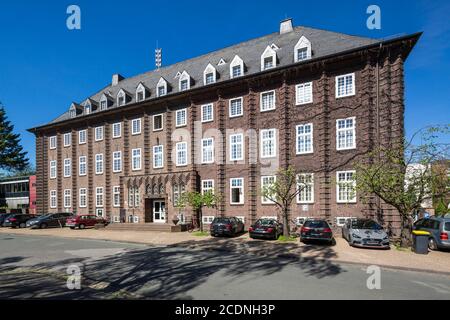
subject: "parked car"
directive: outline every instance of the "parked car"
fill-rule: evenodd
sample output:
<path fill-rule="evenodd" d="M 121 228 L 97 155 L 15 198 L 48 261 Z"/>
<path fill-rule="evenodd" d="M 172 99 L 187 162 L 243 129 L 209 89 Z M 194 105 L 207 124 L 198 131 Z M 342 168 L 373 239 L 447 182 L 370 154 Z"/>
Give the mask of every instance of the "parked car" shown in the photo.
<path fill-rule="evenodd" d="M 26 226 L 26 222 L 31 219 L 34 218 L 34 215 L 28 214 L 11 214 L 4 220 L 3 225 L 3 226 L 8 227 L 17 228 L 25 228 Z"/>
<path fill-rule="evenodd" d="M 239 219 L 235 217 L 216 217 L 213 221 L 210 226 L 210 233 L 212 237 L 225 235 L 229 236 L 233 236 L 240 233 L 244 232 L 244 226 L 243 222 Z"/>
<path fill-rule="evenodd" d="M 72 229 L 78 228 L 80 229 L 84 229 L 87 227 L 92 227 L 98 224 L 103 224 L 104 226 L 108 225 L 108 221 L 102 217 L 101 217 L 94 215 L 77 215 L 79 216 L 74 216 L 67 218 L 66 222 L 66 226 L 70 227 Z"/>
<path fill-rule="evenodd" d="M 330 226 L 327 221 L 318 219 L 310 219 L 306 220 L 300 230 L 300 241 L 303 242 L 313 240 L 325 242 L 329 244 L 333 244 L 333 234 Z"/>
<path fill-rule="evenodd" d="M 50 227 L 64 227 L 66 222 L 67 218 L 73 215 L 72 213 L 67 212 L 63 212 L 61 213 L 57 213 L 47 214 L 39 217 L 30 222 L 28 226 L 32 229 L 44 229 Z"/>
<path fill-rule="evenodd" d="M 278 223 L 278 221 L 274 219 L 258 219 L 249 229 L 249 234 L 252 239 L 257 238 L 273 239 L 274 240 L 278 239 L 279 236 L 283 234 L 283 228 L 282 224 Z"/>
<path fill-rule="evenodd" d="M 9 213 L 1 213 L 0 216 L 0 227 L 3 227 L 3 224 L 6 219 L 13 214 Z"/>
<path fill-rule="evenodd" d="M 450 218 L 442 217 L 431 217 L 418 220 L 414 225 L 412 229 L 417 230 L 426 231 L 430 232 L 430 236 L 428 241 L 428 245 L 430 250 L 444 249 L 450 249 L 450 242 L 449 238 L 450 232 Z"/>
<path fill-rule="evenodd" d="M 344 239 L 346 239 L 351 246 L 360 247 L 378 248 L 389 249 L 390 247 L 389 236 L 384 230 L 382 226 L 373 220 L 369 219 L 348 219 L 343 228 L 342 229 L 342 235 Z"/>

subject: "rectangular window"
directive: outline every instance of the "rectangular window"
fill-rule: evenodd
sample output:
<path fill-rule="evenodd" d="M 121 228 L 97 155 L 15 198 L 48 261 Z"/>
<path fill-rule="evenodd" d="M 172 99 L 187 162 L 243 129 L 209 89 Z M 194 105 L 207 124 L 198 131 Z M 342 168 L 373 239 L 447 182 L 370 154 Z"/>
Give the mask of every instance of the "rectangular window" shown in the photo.
<path fill-rule="evenodd" d="M 354 178 L 355 171 L 342 171 L 336 173 L 337 179 L 337 203 L 356 203 L 356 182 Z"/>
<path fill-rule="evenodd" d="M 213 73 L 208 73 L 207 75 L 206 73 L 205 79 L 205 83 L 206 85 L 211 84 L 215 82 L 214 75 Z"/>
<path fill-rule="evenodd" d="M 303 83 L 296 86 L 296 105 L 308 104 L 313 102 L 313 95 L 312 91 L 313 85 L 312 81 L 307 83 Z"/>
<path fill-rule="evenodd" d="M 206 164 L 210 163 L 214 163 L 214 139 L 212 138 L 206 138 L 208 139 L 203 139 L 201 140 L 202 146 L 202 163 Z"/>
<path fill-rule="evenodd" d="M 113 152 L 113 172 L 117 173 L 122 171 L 122 164 L 121 151 L 115 151 L 117 152 Z"/>
<path fill-rule="evenodd" d="M 113 186 L 113 206 L 116 207 L 120 207 L 120 186 Z"/>
<path fill-rule="evenodd" d="M 57 145 L 57 138 L 56 136 L 53 136 L 49 137 L 49 148 L 52 149 L 56 149 Z"/>
<path fill-rule="evenodd" d="M 71 206 L 71 190 L 69 189 L 65 189 L 64 192 L 64 200 L 63 205 L 64 203 L 64 208 L 70 208 Z"/>
<path fill-rule="evenodd" d="M 85 144 L 87 140 L 87 131 L 85 130 L 80 130 L 79 133 L 79 144 Z"/>
<path fill-rule="evenodd" d="M 262 191 L 267 192 L 268 192 L 268 190 L 267 188 L 274 184 L 276 180 L 276 176 L 262 176 L 261 179 L 261 187 Z M 261 197 L 261 202 L 264 204 L 272 204 L 273 202 L 268 198 L 264 196 Z"/>
<path fill-rule="evenodd" d="M 137 135 L 141 133 L 141 120 L 140 118 L 138 119 L 133 119 L 132 122 L 132 135 Z"/>
<path fill-rule="evenodd" d="M 102 126 L 98 126 L 100 127 L 96 127 L 94 131 L 95 133 L 95 141 L 102 141 L 104 138 L 104 127 Z"/>
<path fill-rule="evenodd" d="M 236 117 L 244 115 L 243 114 L 243 105 L 242 107 L 243 102 L 243 98 L 237 98 L 235 99 L 231 99 L 229 102 L 229 110 L 230 118 L 232 117 Z"/>
<path fill-rule="evenodd" d="M 230 203 L 233 204 L 243 204 L 244 202 L 244 196 L 243 192 L 244 186 L 244 179 L 242 178 L 233 178 L 231 179 L 230 180 Z"/>
<path fill-rule="evenodd" d="M 301 48 L 297 50 L 297 62 L 298 62 L 308 59 L 308 48 L 306 47 L 302 48 Z"/>
<path fill-rule="evenodd" d="M 185 91 L 189 89 L 189 85 L 188 80 L 181 80 L 180 83 L 180 91 Z"/>
<path fill-rule="evenodd" d="M 313 124 L 309 123 L 311 124 L 307 124 L 301 125 L 296 126 L 296 141 L 297 139 L 296 148 L 296 154 L 304 154 L 313 153 Z"/>
<path fill-rule="evenodd" d="M 162 114 L 160 115 L 154 115 L 153 118 L 153 131 L 158 131 L 163 130 L 163 116 Z"/>
<path fill-rule="evenodd" d="M 57 208 L 57 191 L 55 190 L 51 190 L 50 193 L 50 207 L 53 208 Z"/>
<path fill-rule="evenodd" d="M 233 135 L 230 135 L 230 160 L 233 161 L 240 161 L 244 159 L 243 156 L 243 134 L 237 134 Z"/>
<path fill-rule="evenodd" d="M 214 106 L 211 102 L 211 104 L 202 105 L 201 110 L 201 118 L 203 123 L 213 121 L 214 115 Z"/>
<path fill-rule="evenodd" d="M 261 130 L 261 158 L 265 158 L 276 157 L 276 129 L 269 129 L 265 130 Z"/>
<path fill-rule="evenodd" d="M 107 108 L 107 100 L 101 100 L 100 105 L 100 110 L 106 110 Z"/>
<path fill-rule="evenodd" d="M 203 224 L 208 225 L 212 224 L 213 220 L 214 222 L 215 216 L 202 216 L 202 220 Z"/>
<path fill-rule="evenodd" d="M 299 174 L 297 177 L 298 186 L 299 194 L 298 192 L 297 202 L 301 204 L 310 204 L 314 203 L 314 178 L 313 174 L 307 173 L 303 173 L 305 174 Z"/>
<path fill-rule="evenodd" d="M 118 106 L 122 106 L 125 105 L 126 101 L 125 93 L 124 95 L 123 93 L 119 95 L 118 98 Z"/>
<path fill-rule="evenodd" d="M 274 64 L 273 61 L 273 57 L 266 57 L 268 58 L 264 58 L 264 70 L 266 70 L 272 68 L 273 68 Z"/>
<path fill-rule="evenodd" d="M 242 75 L 242 69 L 240 65 L 236 65 L 238 66 L 233 66 L 232 69 L 232 78 L 238 77 Z"/>
<path fill-rule="evenodd" d="M 85 156 L 80 156 L 79 159 L 79 176 L 85 176 L 87 173 L 87 157 Z"/>
<path fill-rule="evenodd" d="M 336 132 L 337 150 L 347 150 L 356 148 L 356 117 L 351 117 L 353 118 L 339 119 L 336 122 Z"/>
<path fill-rule="evenodd" d="M 50 177 L 51 179 L 55 179 L 57 176 L 57 162 L 56 160 L 52 160 L 51 162 L 50 160 Z"/>
<path fill-rule="evenodd" d="M 166 94 L 166 90 L 164 86 L 159 86 L 158 89 L 158 97 L 164 96 Z"/>
<path fill-rule="evenodd" d="M 83 208 L 87 207 L 87 190 L 86 188 L 83 188 L 79 189 L 79 205 L 82 209 Z"/>
<path fill-rule="evenodd" d="M 141 170 L 141 150 L 140 148 L 138 149 L 133 149 L 132 152 L 132 170 L 134 171 Z"/>
<path fill-rule="evenodd" d="M 187 165 L 187 142 L 181 142 L 176 144 L 176 165 L 179 166 L 183 166 Z"/>
<path fill-rule="evenodd" d="M 337 76 L 335 80 L 336 84 L 336 98 L 339 98 L 351 96 L 355 94 L 355 82 L 354 78 L 356 74 L 352 73 L 351 74 L 341 75 L 342 76 Z"/>
<path fill-rule="evenodd" d="M 70 177 L 71 175 L 71 159 L 69 158 L 65 159 L 64 160 L 64 177 Z"/>
<path fill-rule="evenodd" d="M 112 124 L 112 137 L 115 138 L 120 138 L 121 136 L 121 123 L 119 122 L 117 123 Z"/>
<path fill-rule="evenodd" d="M 95 166 L 96 174 L 103 174 L 103 154 L 96 154 L 95 157 Z"/>
<path fill-rule="evenodd" d="M 214 193 L 214 180 L 202 180 L 202 194 L 204 194 L 208 192 L 210 192 Z"/>
<path fill-rule="evenodd" d="M 137 102 L 143 101 L 145 97 L 145 96 L 144 92 L 145 93 L 142 89 L 141 91 L 138 91 L 136 96 L 137 98 Z"/>
<path fill-rule="evenodd" d="M 187 111 L 186 109 L 176 110 L 176 127 L 186 126 L 187 122 Z"/>
<path fill-rule="evenodd" d="M 163 168 L 164 164 L 163 163 L 164 158 L 163 157 L 163 145 L 153 146 L 153 168 L 157 169 L 162 168 Z"/>
<path fill-rule="evenodd" d="M 260 104 L 260 110 L 261 112 L 273 110 L 276 108 L 275 101 L 276 101 L 275 90 L 261 93 Z"/>
<path fill-rule="evenodd" d="M 96 190 L 96 207 L 103 207 L 103 187 L 97 187 Z"/>
<path fill-rule="evenodd" d="M 65 133 L 64 136 L 64 140 L 63 138 L 64 143 L 64 147 L 69 147 L 71 144 L 71 133 Z"/>

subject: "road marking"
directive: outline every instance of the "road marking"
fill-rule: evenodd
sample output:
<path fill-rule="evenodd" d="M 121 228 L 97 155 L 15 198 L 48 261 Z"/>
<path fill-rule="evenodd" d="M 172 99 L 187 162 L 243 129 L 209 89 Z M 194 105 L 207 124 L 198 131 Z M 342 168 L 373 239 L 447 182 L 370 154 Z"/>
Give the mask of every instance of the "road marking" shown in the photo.
<path fill-rule="evenodd" d="M 444 285 L 435 283 L 431 284 L 419 281 L 412 281 L 412 282 L 435 290 L 436 292 L 444 294 L 450 294 L 450 290 L 448 290 L 448 287 Z M 445 289 L 441 288 L 444 287 Z"/>

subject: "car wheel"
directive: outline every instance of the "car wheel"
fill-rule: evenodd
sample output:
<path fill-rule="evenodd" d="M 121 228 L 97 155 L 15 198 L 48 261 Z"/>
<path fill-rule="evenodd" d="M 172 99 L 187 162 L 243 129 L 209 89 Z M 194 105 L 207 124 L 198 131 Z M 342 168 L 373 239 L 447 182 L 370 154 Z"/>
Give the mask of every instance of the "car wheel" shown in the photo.
<path fill-rule="evenodd" d="M 435 238 L 429 238 L 428 245 L 429 249 L 433 251 L 437 250 L 437 245 L 435 240 L 433 239 Z"/>
<path fill-rule="evenodd" d="M 46 229 L 47 228 L 47 224 L 46 223 L 42 223 L 40 226 L 41 229 Z"/>
<path fill-rule="evenodd" d="M 76 228 L 74 227 L 70 227 L 70 229 L 74 230 Z"/>
<path fill-rule="evenodd" d="M 79 229 L 85 229 L 85 225 L 84 224 L 80 224 L 79 227 Z"/>
<path fill-rule="evenodd" d="M 22 222 L 22 223 L 19 224 L 19 228 L 25 228 L 26 226 L 26 224 Z"/>

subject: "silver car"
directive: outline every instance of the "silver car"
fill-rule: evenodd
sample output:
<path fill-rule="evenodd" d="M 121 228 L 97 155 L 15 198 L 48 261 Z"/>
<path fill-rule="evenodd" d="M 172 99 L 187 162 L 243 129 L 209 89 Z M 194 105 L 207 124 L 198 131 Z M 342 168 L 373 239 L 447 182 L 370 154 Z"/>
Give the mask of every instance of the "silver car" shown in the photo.
<path fill-rule="evenodd" d="M 389 236 L 383 229 L 381 225 L 374 221 L 369 219 L 349 219 L 346 223 L 342 229 L 342 235 L 344 239 L 346 239 L 351 246 L 360 247 L 376 248 L 380 248 L 389 249 L 390 247 Z"/>
<path fill-rule="evenodd" d="M 429 218 L 421 219 L 417 221 L 414 225 L 413 229 L 416 230 L 426 231 L 430 232 L 430 236 L 428 242 L 430 250 L 446 249 L 450 249 L 450 238 L 449 240 L 450 232 L 450 217 L 431 217 Z"/>

